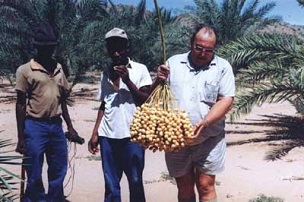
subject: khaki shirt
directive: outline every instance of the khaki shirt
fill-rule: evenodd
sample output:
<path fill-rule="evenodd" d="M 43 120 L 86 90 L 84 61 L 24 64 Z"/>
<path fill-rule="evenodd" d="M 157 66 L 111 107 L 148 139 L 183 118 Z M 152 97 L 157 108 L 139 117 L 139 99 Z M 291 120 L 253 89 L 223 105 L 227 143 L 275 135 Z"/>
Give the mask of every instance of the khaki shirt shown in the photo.
<path fill-rule="evenodd" d="M 53 75 L 50 75 L 47 70 L 43 68 L 40 64 L 36 62 L 32 59 L 31 61 L 21 66 L 17 69 L 16 76 L 16 85 L 15 89 L 27 93 L 27 103 L 26 110 L 27 116 L 31 116 L 37 118 L 53 117 L 61 115 L 62 112 L 61 107 L 61 101 L 62 95 L 66 94 L 69 88 L 69 85 L 67 80 L 62 69 L 61 65 L 58 63 Z"/>

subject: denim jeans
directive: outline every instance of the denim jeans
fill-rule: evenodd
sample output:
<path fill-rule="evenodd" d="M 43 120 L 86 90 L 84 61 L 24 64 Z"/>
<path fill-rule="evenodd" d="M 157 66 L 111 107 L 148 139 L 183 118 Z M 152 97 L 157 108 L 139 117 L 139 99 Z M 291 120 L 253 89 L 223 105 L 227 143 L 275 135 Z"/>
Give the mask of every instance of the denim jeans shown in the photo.
<path fill-rule="evenodd" d="M 27 175 L 27 183 L 24 197 L 23 197 L 22 201 L 31 202 L 58 202 L 65 201 L 63 190 L 63 183 L 67 170 L 67 141 L 62 126 L 62 120 L 54 122 L 44 122 L 27 119 L 26 118 L 24 135 L 26 147 L 26 152 L 24 162 Z M 47 174 L 48 178 L 48 191 L 46 195 L 42 179 L 42 170 L 44 159 L 45 155 L 48 166 Z"/>
<path fill-rule="evenodd" d="M 101 137 L 99 139 L 101 150 L 102 165 L 104 174 L 105 184 L 105 202 L 121 202 L 121 198 L 120 181 L 124 172 L 126 176 L 128 181 L 129 186 L 130 198 L 130 202 L 145 202 L 145 197 L 142 176 L 143 171 L 144 167 L 144 151 L 142 147 L 137 143 L 131 142 L 130 138 L 120 139 L 112 139 Z"/>

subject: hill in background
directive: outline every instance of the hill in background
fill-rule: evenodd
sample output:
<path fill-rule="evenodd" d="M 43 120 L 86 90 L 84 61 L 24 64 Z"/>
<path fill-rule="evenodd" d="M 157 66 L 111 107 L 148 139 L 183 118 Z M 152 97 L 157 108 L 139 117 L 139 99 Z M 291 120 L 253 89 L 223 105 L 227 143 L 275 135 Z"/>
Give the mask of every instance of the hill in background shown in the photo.
<path fill-rule="evenodd" d="M 284 34 L 295 35 L 301 39 L 304 40 L 304 26 L 298 25 L 292 25 L 288 23 L 282 22 L 278 22 L 271 25 L 268 25 L 264 28 L 261 30 L 270 33 L 280 33 Z"/>

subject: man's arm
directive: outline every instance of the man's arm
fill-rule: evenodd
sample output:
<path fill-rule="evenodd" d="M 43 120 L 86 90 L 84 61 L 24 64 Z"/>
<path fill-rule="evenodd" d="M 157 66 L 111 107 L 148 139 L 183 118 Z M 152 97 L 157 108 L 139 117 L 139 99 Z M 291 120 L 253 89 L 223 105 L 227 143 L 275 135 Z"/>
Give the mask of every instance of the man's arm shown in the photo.
<path fill-rule="evenodd" d="M 17 90 L 17 94 L 16 111 L 17 131 L 18 135 L 18 139 L 17 146 L 15 150 L 17 152 L 21 154 L 24 154 L 25 150 L 24 137 L 24 129 L 26 113 L 26 93 L 19 90 Z"/>
<path fill-rule="evenodd" d="M 76 130 L 74 129 L 69 113 L 67 105 L 66 99 L 62 99 L 61 102 L 62 116 L 66 124 L 68 132 L 70 137 L 74 136 L 78 136 L 78 134 Z"/>
<path fill-rule="evenodd" d="M 104 113 L 105 107 L 105 102 L 103 101 L 100 106 L 98 112 L 97 117 L 93 130 L 91 137 L 88 143 L 88 151 L 93 154 L 95 154 L 99 151 L 98 146 L 98 129 L 102 119 Z"/>
<path fill-rule="evenodd" d="M 65 99 L 61 101 L 62 115 L 62 116 L 66 123 L 68 131 L 68 133 L 66 133 L 66 137 L 70 142 L 74 142 L 80 144 L 82 144 L 86 141 L 81 137 L 79 136 L 77 131 L 74 128 L 71 120 L 70 117 L 68 110 L 66 99 Z"/>
<path fill-rule="evenodd" d="M 140 89 L 137 88 L 134 83 L 130 80 L 126 82 L 126 84 L 128 87 L 136 105 L 136 106 L 140 106 L 141 105 L 146 101 L 149 96 L 150 90 L 150 85 L 141 87 Z"/>
<path fill-rule="evenodd" d="M 217 102 L 213 105 L 209 112 L 205 117 L 196 124 L 194 133 L 195 134 L 194 138 L 198 136 L 203 129 L 215 123 L 221 119 L 229 112 L 232 107 L 234 97 L 219 97 Z"/>
<path fill-rule="evenodd" d="M 139 106 L 145 102 L 149 96 L 150 92 L 150 85 L 144 86 L 139 89 L 137 87 L 134 83 L 130 80 L 128 71 L 127 67 L 123 66 L 117 66 L 116 70 L 115 70 L 121 78 L 124 83 L 126 84 L 129 89 L 134 101 L 137 106 Z"/>

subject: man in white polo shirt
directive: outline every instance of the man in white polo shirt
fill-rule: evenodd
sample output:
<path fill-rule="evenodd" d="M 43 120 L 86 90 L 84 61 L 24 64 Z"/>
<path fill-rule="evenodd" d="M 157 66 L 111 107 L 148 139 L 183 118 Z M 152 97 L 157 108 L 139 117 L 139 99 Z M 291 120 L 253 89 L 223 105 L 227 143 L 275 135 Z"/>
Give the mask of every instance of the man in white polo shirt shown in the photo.
<path fill-rule="evenodd" d="M 217 39 L 215 30 L 211 27 L 204 25 L 199 25 L 196 29 L 191 39 L 191 50 L 186 53 L 173 56 L 167 60 L 167 64 L 159 66 L 157 73 L 157 78 L 153 86 L 155 86 L 163 80 L 167 80 L 179 105 L 179 107 L 187 112 L 193 125 L 194 131 L 193 138 L 187 140 L 187 146 L 179 152 L 166 152 L 166 162 L 170 175 L 176 179 L 178 190 L 178 202 L 196 202 L 195 189 L 195 184 L 197 188 L 200 202 L 215 202 L 217 199 L 215 188 L 215 176 L 224 169 L 224 163 L 226 147 L 225 136 L 225 114 L 231 109 L 235 93 L 235 81 L 232 68 L 228 61 L 214 54 Z"/>
<path fill-rule="evenodd" d="M 135 62 L 130 59 L 130 44 L 126 32 L 119 28 L 114 28 L 105 34 L 106 45 L 108 53 L 112 60 L 112 64 L 101 74 L 101 83 L 98 97 L 101 102 L 97 118 L 89 144 L 88 149 L 93 155 L 99 151 L 98 144 L 99 142 L 105 182 L 105 202 L 121 202 L 120 181 L 124 172 L 127 177 L 130 193 L 130 202 L 145 202 L 145 197 L 142 176 L 144 165 L 144 149 L 137 143 L 130 141 L 130 125 L 137 106 L 141 105 L 148 97 L 150 88 L 152 81 L 146 66 L 142 64 Z"/>

